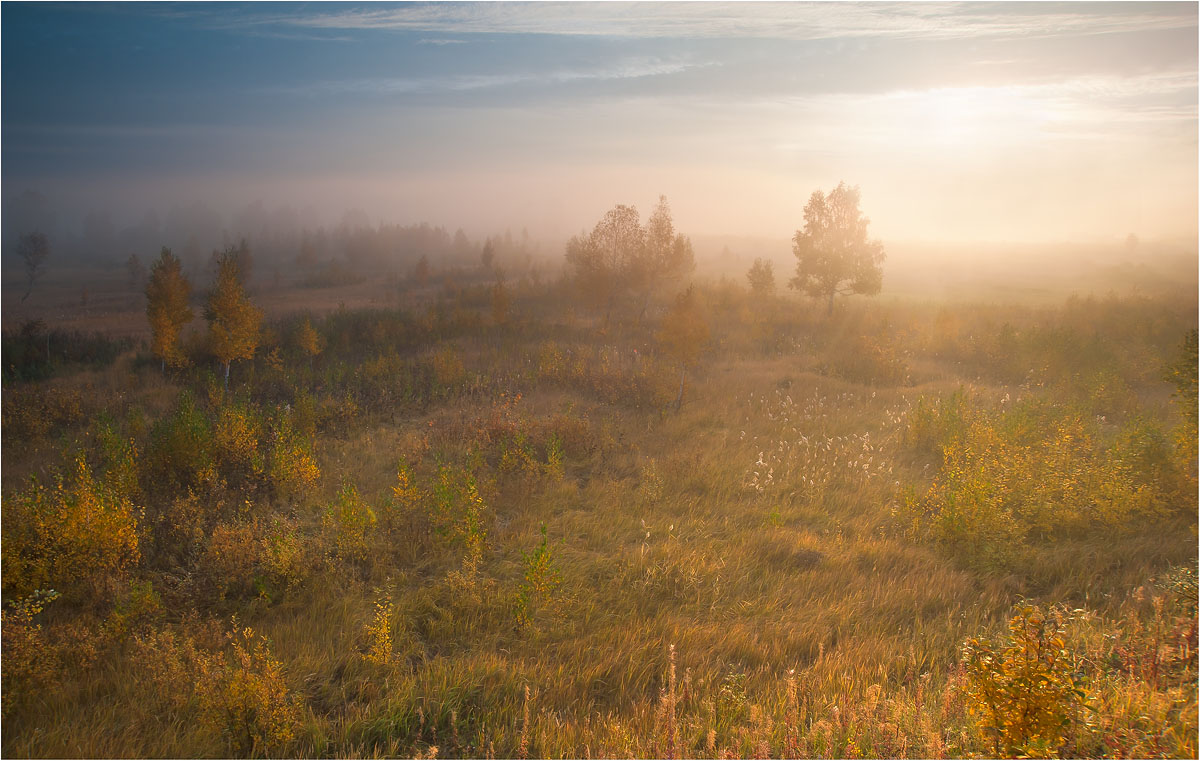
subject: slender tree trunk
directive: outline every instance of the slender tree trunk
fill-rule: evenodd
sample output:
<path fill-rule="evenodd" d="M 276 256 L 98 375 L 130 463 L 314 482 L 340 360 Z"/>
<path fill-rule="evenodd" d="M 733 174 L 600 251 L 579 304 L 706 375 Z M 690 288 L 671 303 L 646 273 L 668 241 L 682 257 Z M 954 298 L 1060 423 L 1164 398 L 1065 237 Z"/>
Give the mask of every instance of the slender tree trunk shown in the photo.
<path fill-rule="evenodd" d="M 682 400 L 685 388 L 685 378 L 686 368 L 681 367 L 680 381 L 679 390 L 674 405 L 677 412 L 681 409 Z"/>
<path fill-rule="evenodd" d="M 835 293 L 836 292 L 831 290 L 828 295 L 827 308 L 827 317 L 832 315 Z"/>
<path fill-rule="evenodd" d="M 224 368 L 224 390 L 227 391 L 228 389 L 228 385 L 230 369 L 230 362 L 226 362 Z"/>
<path fill-rule="evenodd" d="M 165 358 L 161 358 L 160 360 L 161 364 L 160 366 L 161 368 L 161 372 L 165 377 Z"/>

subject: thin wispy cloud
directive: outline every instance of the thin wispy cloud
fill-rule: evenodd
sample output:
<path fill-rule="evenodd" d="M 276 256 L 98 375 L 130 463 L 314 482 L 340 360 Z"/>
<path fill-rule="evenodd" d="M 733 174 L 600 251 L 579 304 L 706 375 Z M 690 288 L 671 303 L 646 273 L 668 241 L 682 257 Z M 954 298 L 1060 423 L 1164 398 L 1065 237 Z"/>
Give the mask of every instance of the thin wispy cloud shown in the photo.
<path fill-rule="evenodd" d="M 1051 10 L 1035 3 L 996 4 L 900 3 L 605 3 L 458 3 L 377 8 L 351 8 L 330 12 L 258 15 L 239 22 L 257 25 L 274 25 L 336 30 L 393 30 L 458 34 L 525 34 L 627 37 L 826 39 L 841 37 L 886 37 L 935 39 L 1088 35 L 1189 28 L 1194 22 L 1185 4 L 1158 4 L 1114 15 L 1078 4 L 1078 10 Z"/>
<path fill-rule="evenodd" d="M 270 88 L 269 93 L 280 94 L 321 96 L 339 94 L 370 94 L 393 95 L 466 92 L 507 87 L 560 85 L 590 81 L 610 81 L 643 79 L 678 73 L 714 64 L 646 58 L 626 59 L 610 66 L 585 69 L 581 68 L 490 74 L 474 74 L 432 77 L 377 77 L 317 82 L 296 86 Z"/>
<path fill-rule="evenodd" d="M 1025 223 L 1030 235 L 1079 230 L 1196 229 L 1197 21 L 1196 3 L 552 3 L 258 4 L 4 4 L 5 178 L 13 187 L 78 188 L 83 180 L 142 173 L 149 188 L 204 176 L 232 187 L 337 188 L 336 199 L 360 185 L 362 198 L 387 196 L 400 181 L 412 189 L 398 209 L 455 215 L 462 207 L 458 186 L 472 188 L 494 219 L 506 223 L 545 202 L 567 231 L 634 186 L 679 199 L 680 221 L 720 231 L 787 230 L 810 190 L 844 178 L 871 189 L 882 232 L 974 230 L 1002 236 Z M 1059 220 L 1023 200 L 1031 185 L 1072 204 Z M 963 187 L 986 187 L 1017 216 L 998 220 L 992 203 L 970 204 Z M 62 65 L 39 65 L 51 48 Z M 536 178 L 514 191 L 513 177 Z"/>

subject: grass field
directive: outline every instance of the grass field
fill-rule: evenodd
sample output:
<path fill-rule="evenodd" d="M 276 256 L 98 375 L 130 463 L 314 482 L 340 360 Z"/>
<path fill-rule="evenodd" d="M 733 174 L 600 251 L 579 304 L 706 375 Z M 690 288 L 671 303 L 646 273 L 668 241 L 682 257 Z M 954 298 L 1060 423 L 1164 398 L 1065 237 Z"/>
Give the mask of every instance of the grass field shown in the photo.
<path fill-rule="evenodd" d="M 1196 757 L 1197 747 L 1196 288 L 1140 294 L 937 301 L 899 294 L 839 301 L 832 315 L 791 295 L 753 298 L 738 281 L 700 281 L 696 298 L 710 336 L 679 394 L 680 369 L 660 344 L 661 308 L 601 325 L 567 282 L 508 284 L 511 300 L 498 306 L 488 283 L 405 291 L 403 281 L 314 290 L 260 288 L 251 295 L 268 313 L 256 359 L 234 363 L 227 391 L 195 321 L 185 369 L 163 371 L 149 352 L 143 300 L 117 278 L 94 278 L 85 304 L 76 279 L 34 293 L 23 312 L 5 298 L 3 459 L 4 755 L 12 757 L 379 757 L 903 757 L 1032 756 Z M 325 348 L 309 361 L 293 341 L 301 313 L 310 315 Z M 44 315 L 46 326 L 19 333 L 24 313 Z"/>

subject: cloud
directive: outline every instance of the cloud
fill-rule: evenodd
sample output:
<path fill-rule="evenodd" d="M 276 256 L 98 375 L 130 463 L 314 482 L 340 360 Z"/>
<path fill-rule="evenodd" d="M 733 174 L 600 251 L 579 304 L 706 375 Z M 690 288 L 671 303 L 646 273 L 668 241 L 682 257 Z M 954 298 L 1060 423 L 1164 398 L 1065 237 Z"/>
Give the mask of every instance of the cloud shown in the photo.
<path fill-rule="evenodd" d="M 535 34 L 609 36 L 641 38 L 666 37 L 691 38 L 768 38 L 808 40 L 858 36 L 939 39 L 991 37 L 1046 37 L 1194 28 L 1198 21 L 1194 4 L 1141 6 L 1091 5 L 1064 6 L 924 3 L 758 3 L 750 5 L 713 3 L 542 3 L 485 3 L 415 4 L 396 7 L 362 7 L 330 12 L 260 15 L 229 22 L 226 28 L 248 25 L 276 25 L 328 30 L 389 30 L 460 34 Z"/>
<path fill-rule="evenodd" d="M 369 78 L 324 81 L 292 87 L 271 88 L 270 93 L 298 95 L 366 94 L 418 94 L 464 92 L 527 85 L 555 85 L 588 81 L 606 81 L 640 79 L 673 74 L 712 65 L 678 60 L 666 60 L 655 58 L 630 58 L 612 65 L 588 69 L 565 69 L 497 74 L 481 74 L 415 78 L 411 77 Z"/>
<path fill-rule="evenodd" d="M 430 44 L 440 46 L 456 44 L 464 44 L 468 41 L 459 39 L 435 38 L 424 38 L 418 40 L 416 44 Z"/>

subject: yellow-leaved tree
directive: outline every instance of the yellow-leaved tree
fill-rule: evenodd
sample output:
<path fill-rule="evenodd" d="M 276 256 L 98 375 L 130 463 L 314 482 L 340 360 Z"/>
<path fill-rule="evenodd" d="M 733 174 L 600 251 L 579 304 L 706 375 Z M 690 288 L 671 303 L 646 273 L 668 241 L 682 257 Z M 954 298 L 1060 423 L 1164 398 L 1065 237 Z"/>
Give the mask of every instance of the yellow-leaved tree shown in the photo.
<path fill-rule="evenodd" d="M 678 363 L 681 371 L 679 391 L 674 404 L 676 410 L 680 409 L 682 402 L 687 369 L 696 363 L 710 337 L 710 329 L 697 298 L 694 287 L 690 287 L 678 296 L 673 305 L 663 319 L 658 338 L 664 352 Z"/>
<path fill-rule="evenodd" d="M 147 306 L 146 311 L 152 334 L 152 350 L 155 356 L 159 357 L 164 371 L 167 364 L 177 368 L 186 364 L 186 358 L 180 349 L 179 340 L 183 327 L 194 318 L 189 303 L 191 286 L 182 272 L 180 260 L 172 254 L 169 248 L 163 247 L 157 260 L 153 263 L 146 287 Z"/>
<path fill-rule="evenodd" d="M 263 315 L 261 310 L 254 306 L 245 294 L 241 277 L 238 249 L 226 249 L 217 260 L 218 270 L 216 284 L 210 294 L 205 316 L 210 325 L 210 343 L 212 352 L 224 369 L 224 385 L 227 390 L 231 362 L 241 359 L 252 359 L 261 337 L 260 330 Z"/>
<path fill-rule="evenodd" d="M 321 353 L 324 347 L 324 341 L 322 337 L 313 327 L 310 318 L 305 317 L 295 333 L 296 344 L 303 354 L 307 356 L 310 370 L 312 366 L 312 360 Z"/>

